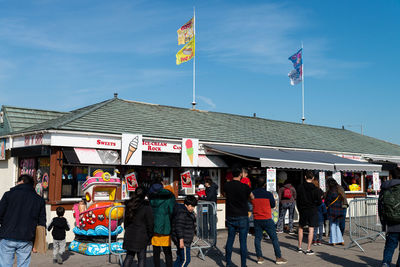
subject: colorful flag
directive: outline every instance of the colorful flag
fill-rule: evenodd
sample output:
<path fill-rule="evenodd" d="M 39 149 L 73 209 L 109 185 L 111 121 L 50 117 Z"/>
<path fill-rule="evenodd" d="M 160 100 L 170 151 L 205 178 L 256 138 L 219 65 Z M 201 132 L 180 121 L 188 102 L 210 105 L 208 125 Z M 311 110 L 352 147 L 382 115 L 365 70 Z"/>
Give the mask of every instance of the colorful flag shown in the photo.
<path fill-rule="evenodd" d="M 192 59 L 195 55 L 195 37 L 193 37 L 176 55 L 176 64 L 179 65 Z"/>
<path fill-rule="evenodd" d="M 190 20 L 177 30 L 178 38 L 178 45 L 185 44 L 191 40 L 192 39 L 194 35 L 193 26 L 193 18 Z"/>
<path fill-rule="evenodd" d="M 288 75 L 288 76 L 290 79 L 291 85 L 295 85 L 301 82 L 303 77 L 302 55 L 302 49 L 300 49 L 300 50 L 288 58 L 291 62 L 292 61 L 294 68 Z"/>
<path fill-rule="evenodd" d="M 294 68 L 296 69 L 300 68 L 300 67 L 302 64 L 302 49 L 299 50 L 299 51 L 288 58 L 291 62 L 292 61 Z"/>
<path fill-rule="evenodd" d="M 291 85 L 295 85 L 301 82 L 302 81 L 302 77 L 300 71 L 297 69 L 295 69 L 291 71 L 288 75 L 288 76 L 290 79 L 290 81 Z"/>

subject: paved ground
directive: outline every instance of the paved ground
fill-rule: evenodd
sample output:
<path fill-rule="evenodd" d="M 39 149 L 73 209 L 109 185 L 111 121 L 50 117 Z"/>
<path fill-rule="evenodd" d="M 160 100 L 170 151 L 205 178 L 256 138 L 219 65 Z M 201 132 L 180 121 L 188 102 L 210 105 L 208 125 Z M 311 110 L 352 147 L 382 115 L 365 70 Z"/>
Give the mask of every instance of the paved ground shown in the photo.
<path fill-rule="evenodd" d="M 326 244 L 319 246 L 313 246 L 313 250 L 315 251 L 315 255 L 309 256 L 297 253 L 297 235 L 292 236 L 285 233 L 279 235 L 279 239 L 283 256 L 289 261 L 285 266 L 318 266 L 322 267 L 329 266 L 348 266 L 352 267 L 371 266 L 380 266 L 384 244 L 384 240 L 380 237 L 374 242 L 365 242 L 362 246 L 365 250 L 365 254 L 357 247 L 346 249 L 342 246 L 333 247 Z M 66 252 L 64 266 L 72 266 L 76 267 L 81 266 L 87 267 L 94 266 L 118 266 L 115 255 L 111 258 L 112 262 L 110 264 L 108 256 L 86 256 L 71 252 Z M 215 249 L 209 251 L 204 261 L 197 256 L 198 251 L 192 251 L 192 259 L 191 266 L 225 266 L 224 256 Z M 52 251 L 48 250 L 47 255 L 33 254 L 32 259 L 31 266 L 52 266 Z M 263 241 L 262 245 L 265 261 L 263 265 L 268 266 L 275 265 L 274 261 L 275 259 L 272 244 L 268 241 Z M 249 266 L 263 266 L 257 264 L 254 246 L 254 236 L 248 236 L 248 242 L 249 254 L 247 264 Z M 234 264 L 240 266 L 239 244 L 238 237 L 236 237 L 232 259 Z M 217 248 L 223 251 L 227 235 L 226 231 L 218 232 Z M 147 266 L 152 266 L 151 253 L 147 253 Z M 345 234 L 345 239 L 346 245 L 349 244 L 349 237 Z M 397 260 L 398 251 L 395 251 L 394 260 Z M 328 236 L 323 238 L 328 241 Z M 305 249 L 305 242 L 303 247 Z M 173 253 L 175 258 L 175 251 Z"/>

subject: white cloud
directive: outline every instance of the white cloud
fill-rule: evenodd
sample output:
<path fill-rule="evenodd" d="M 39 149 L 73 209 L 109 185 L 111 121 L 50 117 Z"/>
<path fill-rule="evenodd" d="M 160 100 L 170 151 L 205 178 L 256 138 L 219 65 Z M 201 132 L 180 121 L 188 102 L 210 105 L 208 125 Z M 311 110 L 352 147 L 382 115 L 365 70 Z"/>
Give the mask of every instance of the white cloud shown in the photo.
<path fill-rule="evenodd" d="M 204 96 L 198 95 L 197 98 L 201 100 L 207 105 L 208 105 L 211 110 L 216 109 L 217 106 L 216 105 L 211 98 L 206 97 Z M 202 109 L 201 107 L 200 109 Z"/>

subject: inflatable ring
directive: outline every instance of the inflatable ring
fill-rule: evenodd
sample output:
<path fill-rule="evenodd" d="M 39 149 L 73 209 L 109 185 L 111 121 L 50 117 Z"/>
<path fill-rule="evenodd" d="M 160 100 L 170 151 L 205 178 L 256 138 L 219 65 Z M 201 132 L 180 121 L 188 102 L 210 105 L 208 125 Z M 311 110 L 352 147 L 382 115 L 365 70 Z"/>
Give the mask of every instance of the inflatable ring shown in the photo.
<path fill-rule="evenodd" d="M 110 182 L 111 174 L 107 172 L 105 172 L 104 174 L 103 172 L 102 178 L 103 180 L 108 182 L 109 180 Z"/>

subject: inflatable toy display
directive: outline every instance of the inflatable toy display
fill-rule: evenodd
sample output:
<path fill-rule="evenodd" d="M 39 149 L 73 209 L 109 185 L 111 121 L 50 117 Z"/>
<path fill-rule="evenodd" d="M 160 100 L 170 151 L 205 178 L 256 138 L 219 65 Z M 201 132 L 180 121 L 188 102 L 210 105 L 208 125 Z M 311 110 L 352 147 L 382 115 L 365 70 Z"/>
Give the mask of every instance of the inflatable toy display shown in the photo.
<path fill-rule="evenodd" d="M 122 203 L 115 202 L 115 198 L 117 189 L 121 184 L 120 180 L 115 173 L 112 177 L 108 172 L 104 172 L 101 170 L 97 170 L 93 173 L 93 177 L 88 177 L 84 184 L 83 182 L 82 189 L 86 199 L 74 205 L 73 210 L 76 225 L 73 230 L 75 237 L 74 241 L 70 244 L 69 249 L 76 252 L 87 255 L 105 255 L 109 254 L 108 237 L 109 239 L 109 223 L 111 226 L 111 235 L 113 242 L 111 248 L 114 252 L 122 250 L 122 242 L 116 242 L 116 236 L 124 231 L 121 226 L 124 210 L 123 208 L 114 208 L 110 214 L 111 207 L 122 205 Z"/>

